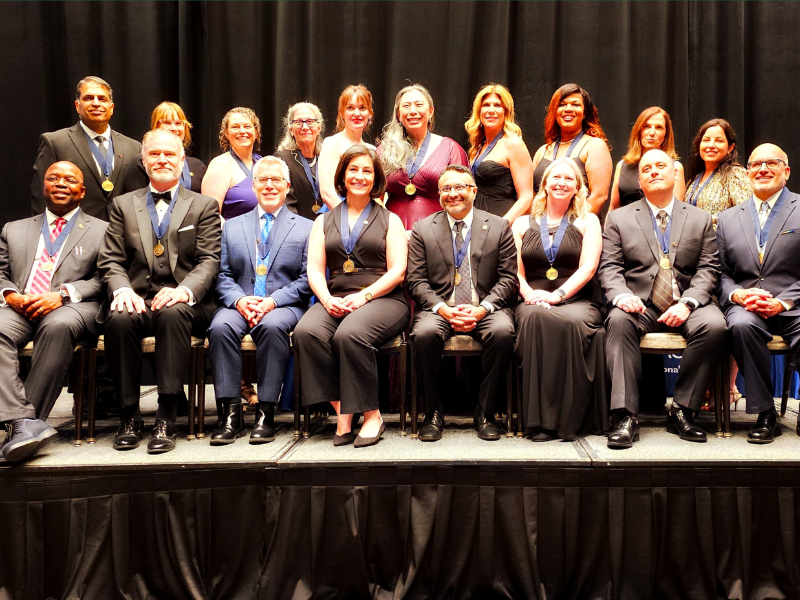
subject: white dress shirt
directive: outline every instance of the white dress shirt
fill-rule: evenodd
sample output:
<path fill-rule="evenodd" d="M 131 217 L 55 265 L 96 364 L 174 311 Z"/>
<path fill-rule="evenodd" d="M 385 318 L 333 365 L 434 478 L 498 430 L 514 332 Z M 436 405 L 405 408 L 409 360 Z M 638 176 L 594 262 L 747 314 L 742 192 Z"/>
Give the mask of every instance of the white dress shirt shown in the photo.
<path fill-rule="evenodd" d="M 99 143 L 95 139 L 98 135 L 103 138 L 103 147 L 107 152 L 110 146 L 109 142 L 111 138 L 111 129 L 109 125 L 104 132 L 100 134 L 97 133 L 90 129 L 81 121 L 80 124 L 84 131 L 90 138 L 95 147 L 99 147 Z M 92 155 L 96 166 L 102 179 L 106 177 L 101 166 L 94 157 L 94 153 Z M 111 169 L 113 173 L 114 163 L 114 157 L 112 153 Z"/>

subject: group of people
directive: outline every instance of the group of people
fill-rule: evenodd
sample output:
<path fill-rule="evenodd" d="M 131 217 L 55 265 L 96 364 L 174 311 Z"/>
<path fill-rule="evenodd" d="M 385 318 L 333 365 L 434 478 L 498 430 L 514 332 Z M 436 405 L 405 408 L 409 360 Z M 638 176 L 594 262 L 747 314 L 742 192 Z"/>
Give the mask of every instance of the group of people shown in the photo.
<path fill-rule="evenodd" d="M 372 94 L 362 85 L 348 86 L 340 97 L 335 134 L 321 140 L 325 125 L 318 107 L 304 101 L 289 108 L 277 153 L 260 157 L 261 125 L 252 109 L 238 107 L 225 114 L 218 134 L 223 153 L 207 165 L 186 155 L 192 128 L 180 106 L 166 101 L 157 107 L 141 144 L 109 128 L 114 106 L 111 86 L 98 77 L 85 77 L 76 88 L 77 125 L 41 136 L 32 185 L 33 217 L 4 225 L 0 244 L 0 414 L 8 429 L 0 460 L 17 463 L 33 456 L 56 434 L 46 423 L 78 342 L 103 334 L 108 372 L 122 411 L 115 449 L 137 448 L 146 437 L 139 403 L 143 337 L 154 336 L 158 408 L 146 450 L 155 454 L 175 448 L 177 416 L 194 336 L 206 337 L 221 419 L 209 438 L 212 445 L 229 444 L 246 434 L 241 400 L 257 404 L 250 443 L 267 443 L 275 438 L 274 412 L 283 384 L 291 344 L 298 350 L 303 405 L 330 402 L 338 415 L 334 446 L 377 444 L 386 429 L 378 406 L 378 348 L 407 331 L 426 406 L 421 441 L 440 440 L 444 431 L 442 349 L 452 335 L 470 335 L 482 344 L 482 376 L 474 420 L 478 438 L 495 441 L 502 433 L 493 416 L 510 367 L 522 367 L 521 409 L 527 437 L 538 442 L 608 431 L 607 407 L 619 417 L 607 445 L 627 449 L 639 438 L 640 338 L 649 331 L 677 331 L 688 340 L 666 427 L 685 441 L 704 442 L 706 434 L 693 421 L 717 364 L 731 353 L 745 376 L 748 413 L 759 414 L 748 441 L 768 443 L 782 432 L 771 394 L 768 340 L 780 333 L 796 352 L 800 342 L 800 322 L 793 306 L 800 300 L 800 267 L 794 257 L 800 224 L 793 212 L 798 196 L 785 189 L 790 170 L 785 152 L 770 143 L 756 147 L 745 167 L 738 165 L 735 133 L 724 119 L 709 120 L 694 139 L 686 181 L 675 151 L 670 116 L 657 106 L 644 111 L 634 125 L 627 153 L 614 171 L 607 142 L 589 95 L 576 84 L 563 85 L 553 96 L 545 121 L 545 143 L 531 159 L 515 121 L 513 99 L 505 87 L 491 84 L 478 91 L 466 128 L 471 146 L 467 153 L 454 140 L 433 134 L 434 106 L 428 90 L 417 84 L 400 89 L 377 149 L 362 139 L 373 118 Z M 252 374 L 243 369 L 240 341 L 249 333 L 257 348 Z M 31 372 L 23 384 L 19 377 L 18 349 L 33 340 Z M 610 195 L 604 231 L 599 217 Z"/>

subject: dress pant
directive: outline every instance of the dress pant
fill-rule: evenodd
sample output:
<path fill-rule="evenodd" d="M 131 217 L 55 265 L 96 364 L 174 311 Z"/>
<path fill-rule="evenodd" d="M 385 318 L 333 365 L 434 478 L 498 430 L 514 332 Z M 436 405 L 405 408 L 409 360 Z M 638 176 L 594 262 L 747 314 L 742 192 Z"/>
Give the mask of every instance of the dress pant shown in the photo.
<path fill-rule="evenodd" d="M 257 376 L 259 402 L 278 402 L 284 379 L 287 361 L 290 354 L 289 336 L 304 311 L 295 307 L 278 307 L 268 313 L 251 329 L 244 317 L 237 310 L 223 307 L 216 310 L 207 334 L 209 341 L 209 354 L 214 380 L 215 394 L 217 398 L 239 398 L 242 373 L 241 339 L 249 332 L 256 345 L 256 356 L 255 365 Z"/>
<path fill-rule="evenodd" d="M 482 344 L 482 369 L 483 379 L 479 390 L 478 401 L 485 414 L 492 414 L 505 385 L 507 374 L 514 352 L 515 334 L 513 318 L 510 311 L 502 310 L 487 314 L 472 331 L 464 334 L 455 331 L 446 320 L 437 313 L 427 310 L 416 314 L 411 334 L 412 356 L 417 372 L 422 378 L 426 404 L 426 412 L 431 413 L 441 404 L 445 389 L 453 385 L 453 381 L 446 381 L 440 376 L 443 358 L 442 353 L 446 341 L 454 335 L 469 335 Z"/>
<path fill-rule="evenodd" d="M 155 335 L 155 366 L 158 392 L 159 396 L 181 394 L 186 380 L 191 350 L 191 337 L 193 332 L 200 337 L 204 335 L 208 324 L 207 317 L 198 303 L 191 307 L 186 303 L 178 303 L 154 312 L 150 309 L 151 300 L 147 299 L 144 313 L 109 311 L 105 324 L 105 349 L 110 375 L 114 382 L 116 392 L 122 408 L 139 405 L 142 362 L 141 339 Z"/>
<path fill-rule="evenodd" d="M 639 384 L 641 377 L 641 363 L 640 340 L 646 333 L 667 332 L 680 333 L 687 341 L 687 346 L 682 355 L 680 369 L 673 396 L 673 401 L 683 407 L 698 411 L 704 400 L 705 393 L 715 368 L 724 355 L 727 330 L 724 317 L 716 305 L 710 304 L 694 310 L 680 327 L 671 328 L 657 321 L 660 315 L 656 308 L 648 304 L 644 313 L 627 313 L 620 308 L 612 307 L 606 320 L 607 339 L 606 348 L 608 368 L 612 384 L 611 397 L 611 409 L 625 409 L 632 414 L 639 414 Z"/>
<path fill-rule="evenodd" d="M 57 308 L 38 321 L 30 321 L 9 307 L 0 307 L 0 422 L 21 418 L 35 418 L 46 420 L 61 391 L 63 381 L 71 363 L 76 343 L 88 335 L 84 320 L 78 311 L 68 305 Z M 18 351 L 32 340 L 34 341 L 31 370 L 24 384 L 20 381 Z"/>
<path fill-rule="evenodd" d="M 332 318 L 320 303 L 314 304 L 302 318 L 295 329 L 293 340 L 298 347 L 303 405 L 334 401 L 341 401 L 340 413 L 352 414 L 379 409 L 379 393 L 377 356 L 379 348 L 403 332 L 409 324 L 410 309 L 402 294 L 391 294 L 371 301 L 342 318 Z"/>
<path fill-rule="evenodd" d="M 726 311 L 726 318 L 730 332 L 733 354 L 745 380 L 746 413 L 755 414 L 775 407 L 771 381 L 771 361 L 767 343 L 771 341 L 773 335 L 782 335 L 796 356 L 800 345 L 800 317 L 785 316 L 779 315 L 766 319 L 746 310 L 741 305 L 734 305 Z"/>

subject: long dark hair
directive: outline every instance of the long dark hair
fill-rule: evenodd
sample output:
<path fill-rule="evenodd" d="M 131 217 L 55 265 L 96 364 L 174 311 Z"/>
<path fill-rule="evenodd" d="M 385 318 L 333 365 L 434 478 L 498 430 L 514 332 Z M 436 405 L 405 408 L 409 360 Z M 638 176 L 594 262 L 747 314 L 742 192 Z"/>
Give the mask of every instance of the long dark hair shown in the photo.
<path fill-rule="evenodd" d="M 705 172 L 705 164 L 703 160 L 700 156 L 699 149 L 702 139 L 708 129 L 715 126 L 722 127 L 729 145 L 734 145 L 734 147 L 722 161 L 719 166 L 719 173 L 720 177 L 723 182 L 727 179 L 729 173 L 734 166 L 740 166 L 737 149 L 735 145 L 737 141 L 736 134 L 732 127 L 726 120 L 719 118 L 715 118 L 710 120 L 703 124 L 694 138 L 691 146 L 688 169 L 687 182 L 687 188 L 695 178 Z"/>
<path fill-rule="evenodd" d="M 556 117 L 556 112 L 563 98 L 576 93 L 581 95 L 584 107 L 584 114 L 581 125 L 583 133 L 601 139 L 605 142 L 610 152 L 611 146 L 599 122 L 598 110 L 585 90 L 576 84 L 571 83 L 560 86 L 552 96 L 544 122 L 545 138 L 545 143 L 550 144 L 560 137 L 560 129 Z"/>

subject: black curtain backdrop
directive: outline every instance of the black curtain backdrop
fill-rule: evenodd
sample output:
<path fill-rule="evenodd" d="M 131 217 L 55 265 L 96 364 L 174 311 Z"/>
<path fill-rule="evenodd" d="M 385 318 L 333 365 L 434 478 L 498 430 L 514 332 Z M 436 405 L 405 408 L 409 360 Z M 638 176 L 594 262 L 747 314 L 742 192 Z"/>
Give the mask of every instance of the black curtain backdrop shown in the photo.
<path fill-rule="evenodd" d="M 429 87 L 436 103 L 437 131 L 466 144 L 463 126 L 478 88 L 489 82 L 505 83 L 512 92 L 526 143 L 532 152 L 542 143 L 545 109 L 554 90 L 565 82 L 577 82 L 589 91 L 600 111 L 601 121 L 613 145 L 615 162 L 624 154 L 631 125 L 642 108 L 659 104 L 672 115 L 680 155 L 686 159 L 692 135 L 707 118 L 724 117 L 734 124 L 744 156 L 756 145 L 767 140 L 781 145 L 793 159 L 800 153 L 800 122 L 793 109 L 798 94 L 800 6 L 792 2 L 22 2 L 0 2 L 0 71 L 5 90 L 2 99 L 0 162 L 7 187 L 0 205 L 0 223 L 29 215 L 30 184 L 39 133 L 67 127 L 78 120 L 73 105 L 76 81 L 88 74 L 100 75 L 112 84 L 116 106 L 111 127 L 139 140 L 149 125 L 149 114 L 164 98 L 181 103 L 194 125 L 192 153 L 207 162 L 220 152 L 217 139 L 220 118 L 231 106 L 246 105 L 257 111 L 263 126 L 262 152 L 272 152 L 281 134 L 281 119 L 290 104 L 304 99 L 320 105 L 332 133 L 338 94 L 348 84 L 362 82 L 373 92 L 376 107 L 375 137 L 389 117 L 396 92 L 409 80 Z"/>

